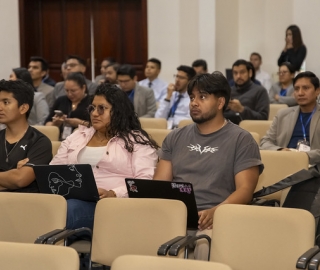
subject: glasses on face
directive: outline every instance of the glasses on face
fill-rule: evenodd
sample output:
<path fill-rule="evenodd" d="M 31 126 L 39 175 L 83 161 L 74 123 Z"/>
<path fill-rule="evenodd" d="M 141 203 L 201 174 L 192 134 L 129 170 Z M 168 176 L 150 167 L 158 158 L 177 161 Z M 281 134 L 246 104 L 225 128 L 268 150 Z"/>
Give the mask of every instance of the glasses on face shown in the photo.
<path fill-rule="evenodd" d="M 188 80 L 188 78 L 177 74 L 174 74 L 173 77 L 177 79 L 184 80 L 182 79 Z"/>
<path fill-rule="evenodd" d="M 279 75 L 284 75 L 288 73 L 288 71 L 281 71 L 276 73 Z"/>
<path fill-rule="evenodd" d="M 93 105 L 89 105 L 87 109 L 89 113 L 90 114 L 97 109 L 97 111 L 99 115 L 103 115 L 105 110 L 106 108 L 107 110 L 107 107 L 103 105 L 96 105 L 98 106 Z"/>
<path fill-rule="evenodd" d="M 68 63 L 70 64 L 65 64 L 65 68 L 69 68 L 68 67 L 72 68 L 78 66 L 76 65 L 80 65 L 77 63 Z"/>

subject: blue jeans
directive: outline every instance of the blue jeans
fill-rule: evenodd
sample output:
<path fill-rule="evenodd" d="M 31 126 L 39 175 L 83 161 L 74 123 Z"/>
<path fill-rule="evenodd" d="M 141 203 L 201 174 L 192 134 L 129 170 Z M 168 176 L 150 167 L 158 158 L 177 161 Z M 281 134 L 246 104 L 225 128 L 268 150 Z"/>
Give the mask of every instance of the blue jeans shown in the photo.
<path fill-rule="evenodd" d="M 66 228 L 69 229 L 75 229 L 83 227 L 87 227 L 91 229 L 92 231 L 93 227 L 94 215 L 95 212 L 96 202 L 91 202 L 74 199 L 68 199 L 67 202 L 67 223 Z"/>

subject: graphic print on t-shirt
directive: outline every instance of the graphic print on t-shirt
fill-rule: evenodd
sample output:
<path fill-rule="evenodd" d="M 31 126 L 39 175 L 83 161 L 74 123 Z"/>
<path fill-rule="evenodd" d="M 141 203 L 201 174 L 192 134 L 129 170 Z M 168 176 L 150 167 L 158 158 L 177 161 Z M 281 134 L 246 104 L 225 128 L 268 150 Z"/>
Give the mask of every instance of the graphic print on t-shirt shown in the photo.
<path fill-rule="evenodd" d="M 203 153 L 208 153 L 206 152 L 214 153 L 218 151 L 219 149 L 220 148 L 216 147 L 205 146 L 202 151 L 201 149 L 202 147 L 198 144 L 194 145 L 190 144 L 191 145 L 187 146 L 190 150 L 188 151 L 196 151 L 200 153 L 200 155 Z"/>

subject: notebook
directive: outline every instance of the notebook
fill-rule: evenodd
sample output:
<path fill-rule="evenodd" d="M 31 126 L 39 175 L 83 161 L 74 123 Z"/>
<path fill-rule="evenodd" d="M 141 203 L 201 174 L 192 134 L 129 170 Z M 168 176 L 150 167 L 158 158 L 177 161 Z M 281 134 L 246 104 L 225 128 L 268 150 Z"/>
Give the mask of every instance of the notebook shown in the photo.
<path fill-rule="evenodd" d="M 57 194 L 62 196 L 68 199 L 77 199 L 87 201 L 99 201 L 99 196 L 96 184 L 91 165 L 87 164 L 71 164 L 69 165 L 37 165 L 33 166 L 34 171 L 36 176 L 36 180 L 40 191 L 40 193 Z"/>
<path fill-rule="evenodd" d="M 129 198 L 152 198 L 175 199 L 184 202 L 187 207 L 187 228 L 193 230 L 198 229 L 198 213 L 192 183 L 182 182 L 163 181 L 153 180 L 137 179 L 125 178 Z"/>

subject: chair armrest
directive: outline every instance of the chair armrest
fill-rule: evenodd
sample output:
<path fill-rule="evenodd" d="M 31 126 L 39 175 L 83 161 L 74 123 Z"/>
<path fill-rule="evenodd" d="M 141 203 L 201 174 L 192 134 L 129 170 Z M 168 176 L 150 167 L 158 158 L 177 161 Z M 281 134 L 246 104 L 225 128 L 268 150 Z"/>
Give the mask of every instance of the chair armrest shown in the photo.
<path fill-rule="evenodd" d="M 166 256 L 166 255 L 168 251 L 171 247 L 174 244 L 185 237 L 186 236 L 178 236 L 161 245 L 158 250 L 157 255 L 160 256 Z"/>
<path fill-rule="evenodd" d="M 318 269 L 320 262 L 320 250 L 317 250 L 319 251 L 315 254 L 317 255 L 314 255 L 310 261 L 310 262 L 308 266 L 308 270 L 318 270 Z"/>
<path fill-rule="evenodd" d="M 192 236 L 187 236 L 180 240 L 174 244 L 173 244 L 169 250 L 169 255 L 173 256 L 177 256 L 179 253 L 180 249 L 186 246 L 191 243 L 193 243 L 199 240 L 199 239 L 203 239 L 203 238 L 207 240 L 209 245 L 208 262 L 210 259 L 211 240 L 211 239 L 208 235 L 202 234 L 204 235 Z"/>
<path fill-rule="evenodd" d="M 53 245 L 58 242 L 62 240 L 64 240 L 70 236 L 71 236 L 80 232 L 86 231 L 90 233 L 92 239 L 92 230 L 86 227 L 82 227 L 84 228 L 81 228 L 73 230 L 69 230 L 67 229 L 55 235 L 54 235 L 47 240 L 47 244 L 49 244 Z"/>
<path fill-rule="evenodd" d="M 318 246 L 314 246 L 316 247 L 311 248 L 299 257 L 296 264 L 296 268 L 299 269 L 306 269 L 310 261 L 316 254 L 320 252 L 320 248 Z"/>
<path fill-rule="evenodd" d="M 49 232 L 45 234 L 38 237 L 37 238 L 34 243 L 37 244 L 42 244 L 46 243 L 47 239 L 48 239 L 53 236 L 65 230 L 63 229 L 56 229 L 54 230 Z"/>

